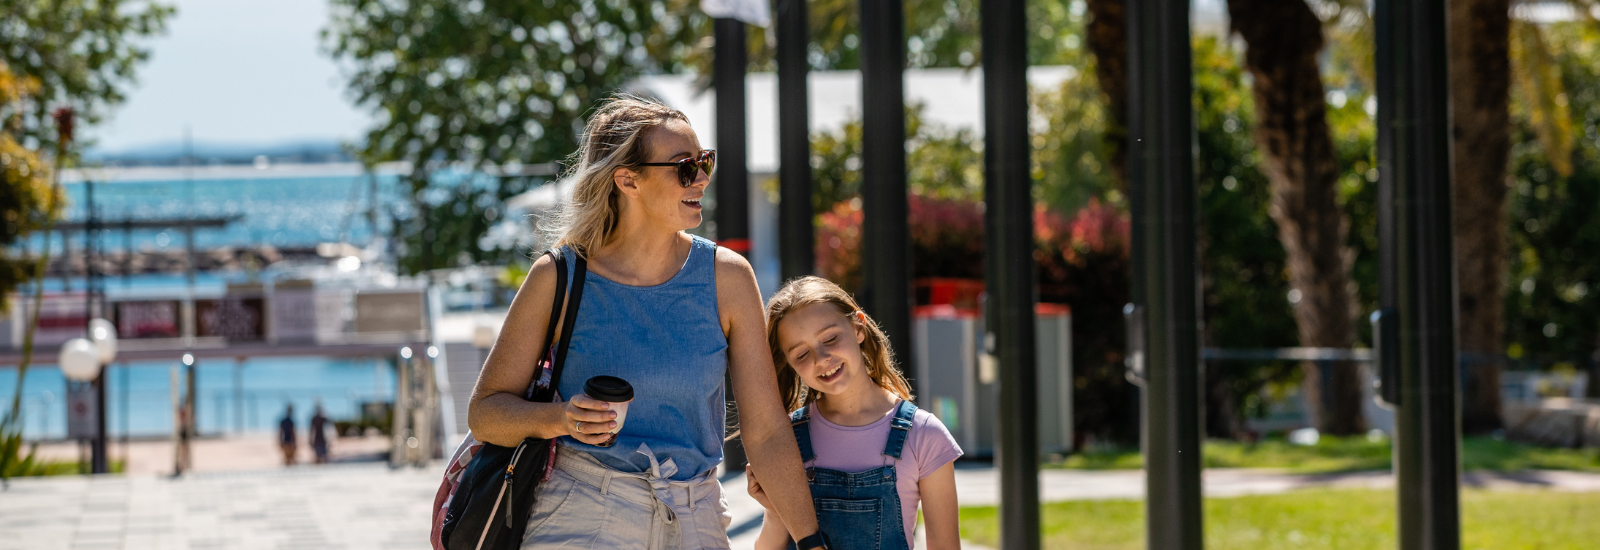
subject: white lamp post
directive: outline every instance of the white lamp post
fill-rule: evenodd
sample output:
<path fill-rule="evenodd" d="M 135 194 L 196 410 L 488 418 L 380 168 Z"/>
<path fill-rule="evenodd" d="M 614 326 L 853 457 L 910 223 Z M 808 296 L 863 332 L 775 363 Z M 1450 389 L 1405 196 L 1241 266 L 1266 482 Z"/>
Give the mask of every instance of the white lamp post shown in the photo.
<path fill-rule="evenodd" d="M 101 377 L 104 367 L 115 360 L 117 352 L 117 338 L 114 325 L 104 319 L 96 318 L 89 322 L 88 338 L 73 338 L 64 343 L 59 354 L 58 363 L 64 376 L 73 381 L 95 383 L 97 409 L 95 423 L 92 469 L 93 473 L 104 473 L 108 471 L 105 443 L 106 437 L 105 414 L 105 385 Z"/>
<path fill-rule="evenodd" d="M 58 363 L 64 376 L 70 380 L 81 382 L 91 382 L 99 375 L 101 368 L 98 349 L 90 340 L 82 338 L 73 338 L 63 344 L 60 351 Z"/>
<path fill-rule="evenodd" d="M 105 319 L 97 318 L 90 321 L 89 339 L 95 346 L 99 361 L 103 365 L 110 365 L 116 358 L 118 347 L 116 330 L 113 324 Z"/>

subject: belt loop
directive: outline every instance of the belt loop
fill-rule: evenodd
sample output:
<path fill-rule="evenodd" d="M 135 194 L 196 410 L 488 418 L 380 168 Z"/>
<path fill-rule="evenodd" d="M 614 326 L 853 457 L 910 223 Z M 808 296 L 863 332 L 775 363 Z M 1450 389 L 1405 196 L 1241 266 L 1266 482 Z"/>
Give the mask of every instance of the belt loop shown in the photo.
<path fill-rule="evenodd" d="M 613 478 L 613 474 L 609 471 L 606 471 L 603 477 L 600 489 L 603 496 L 609 496 L 609 487 Z"/>
<path fill-rule="evenodd" d="M 686 486 L 686 492 L 688 499 L 688 507 L 692 512 L 696 509 L 695 483 L 688 483 Z"/>

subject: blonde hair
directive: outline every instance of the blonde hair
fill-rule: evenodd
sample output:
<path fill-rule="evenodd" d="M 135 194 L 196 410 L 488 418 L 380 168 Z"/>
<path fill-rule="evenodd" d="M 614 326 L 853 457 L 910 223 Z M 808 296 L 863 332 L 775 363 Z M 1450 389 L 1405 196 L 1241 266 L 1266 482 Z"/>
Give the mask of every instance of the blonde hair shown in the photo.
<path fill-rule="evenodd" d="M 556 247 L 569 245 L 581 255 L 585 255 L 607 244 L 619 221 L 619 201 L 613 175 L 616 169 L 636 166 L 647 161 L 648 150 L 645 137 L 650 130 L 674 120 L 688 121 L 686 115 L 655 100 L 618 93 L 604 100 L 589 119 L 584 130 L 580 147 L 568 161 L 573 167 L 564 176 L 574 181 L 571 200 L 561 206 L 541 227 L 546 239 Z"/>
<path fill-rule="evenodd" d="M 781 350 L 778 337 L 778 326 L 787 314 L 810 305 L 828 304 L 851 320 L 852 324 L 867 335 L 860 344 L 869 377 L 879 386 L 908 401 L 914 400 L 909 384 L 896 364 L 887 336 L 873 320 L 863 312 L 852 297 L 832 281 L 817 276 L 806 276 L 789 281 L 771 299 L 768 306 L 768 338 L 777 372 L 780 397 L 789 411 L 796 410 L 816 400 L 819 395 L 808 390 Z"/>

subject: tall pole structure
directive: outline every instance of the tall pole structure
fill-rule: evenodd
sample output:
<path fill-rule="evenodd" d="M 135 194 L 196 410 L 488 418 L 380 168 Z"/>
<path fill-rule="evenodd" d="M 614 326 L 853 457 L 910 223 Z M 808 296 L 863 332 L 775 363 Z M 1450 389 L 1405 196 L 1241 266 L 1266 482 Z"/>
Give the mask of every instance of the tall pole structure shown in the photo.
<path fill-rule="evenodd" d="M 999 359 L 999 447 L 1001 546 L 1008 549 L 1037 550 L 1041 543 L 1038 481 L 1039 461 L 1037 367 L 1035 321 L 1036 265 L 1032 255 L 1034 239 L 1030 165 L 1032 148 L 1029 137 L 1025 1 L 1021 0 L 983 0 L 980 7 L 984 77 L 986 241 L 987 325 Z"/>
<path fill-rule="evenodd" d="M 1193 159 L 1192 88 L 1189 3 L 1158 0 L 1128 0 L 1130 67 L 1130 189 L 1138 189 L 1133 216 L 1136 277 L 1132 282 L 1137 307 L 1143 308 L 1144 406 L 1142 438 L 1146 464 L 1147 546 L 1154 549 L 1191 550 L 1202 548 L 1200 435 L 1202 418 L 1198 292 L 1196 200 Z"/>
<path fill-rule="evenodd" d="M 712 83 L 715 90 L 717 164 L 713 184 L 716 202 L 714 214 L 716 226 L 715 235 L 720 245 L 745 255 L 750 251 L 749 228 L 749 203 L 746 126 L 746 70 L 748 62 L 746 24 L 738 19 L 720 17 L 714 19 L 714 51 Z M 743 470 L 746 457 L 739 439 L 735 438 L 724 443 L 724 454 L 729 470 Z M 725 398 L 730 408 L 734 406 L 731 384 L 725 381 Z"/>
<path fill-rule="evenodd" d="M 98 221 L 95 210 L 94 185 L 93 180 L 85 179 L 86 202 L 85 245 L 84 249 L 85 265 L 85 293 L 86 297 L 85 312 L 86 326 L 92 335 L 92 321 L 97 318 L 96 305 L 97 278 L 94 254 L 98 227 Z M 107 365 L 101 365 L 99 373 L 92 382 L 96 400 L 95 423 L 95 431 L 91 446 L 91 472 L 98 474 L 110 472 L 107 450 L 107 403 L 106 386 L 108 382 Z"/>
<path fill-rule="evenodd" d="M 861 254 L 863 285 L 859 297 L 896 349 L 911 350 L 911 265 L 910 258 L 903 73 L 905 61 L 904 18 L 902 0 L 859 0 L 860 26 L 860 52 L 863 96 L 862 199 L 864 214 Z M 909 354 L 903 354 L 901 366 L 913 384 L 919 368 L 909 361 Z"/>
<path fill-rule="evenodd" d="M 778 215 L 780 271 L 783 281 L 815 273 L 813 209 L 812 201 L 813 176 L 810 162 L 807 49 L 809 42 L 809 27 L 806 0 L 777 0 L 776 31 L 776 58 L 778 78 L 780 173 L 780 203 Z"/>
<path fill-rule="evenodd" d="M 1384 235 L 1381 306 L 1394 316 L 1381 322 L 1399 325 L 1388 332 L 1396 342 L 1379 342 L 1383 346 L 1398 345 L 1398 353 L 1379 354 L 1390 362 L 1381 366 L 1392 374 L 1383 379 L 1400 383 L 1397 391 L 1384 391 L 1396 409 L 1395 463 L 1397 480 L 1400 550 L 1452 550 L 1460 548 L 1458 361 L 1456 345 L 1456 285 L 1454 269 L 1446 49 L 1446 14 L 1444 0 L 1377 0 L 1375 10 L 1381 205 L 1389 210 L 1380 214 L 1380 234 Z"/>

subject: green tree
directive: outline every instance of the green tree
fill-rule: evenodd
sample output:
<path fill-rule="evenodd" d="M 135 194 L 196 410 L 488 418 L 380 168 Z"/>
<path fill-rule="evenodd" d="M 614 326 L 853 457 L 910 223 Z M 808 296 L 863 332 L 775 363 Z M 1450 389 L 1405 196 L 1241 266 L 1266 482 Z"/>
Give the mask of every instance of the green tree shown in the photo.
<path fill-rule="evenodd" d="M 377 122 L 369 129 L 357 152 L 365 163 L 399 161 L 409 166 L 410 218 L 396 224 L 405 272 L 413 272 L 456 265 L 507 252 L 477 250 L 484 218 L 496 203 L 479 197 L 506 197 L 535 183 L 532 179 L 515 177 L 487 181 L 458 175 L 493 165 L 514 173 L 526 165 L 562 161 L 576 149 L 584 113 L 636 76 L 660 72 L 680 72 L 709 29 L 709 21 L 691 0 L 516 1 L 502 0 L 405 0 L 333 0 L 332 24 L 323 33 L 330 55 L 353 66 L 347 84 L 354 101 L 377 112 Z M 432 190 L 433 186 L 467 186 L 456 190 Z"/>
<path fill-rule="evenodd" d="M 15 110 L 15 106 L 29 99 L 39 88 L 37 79 L 14 75 L 4 62 L 0 62 L 0 110 L 11 113 L 0 121 L 0 250 L 10 251 L 32 231 L 48 227 L 57 212 L 60 201 L 51 186 L 51 170 L 35 151 L 23 146 L 18 139 L 23 127 L 24 115 Z M 7 410 L 0 417 L 0 483 L 11 476 L 31 473 L 34 462 L 33 448 L 24 457 L 21 452 L 22 446 L 21 392 L 32 353 L 32 339 L 37 323 L 38 300 L 36 295 L 31 324 L 26 328 L 22 348 L 22 360 L 18 365 L 16 391 Z M 0 311 L 9 310 L 8 299 L 11 291 L 31 279 L 41 276 L 48 257 L 48 251 L 41 251 L 37 259 L 0 254 Z M 62 150 L 58 142 L 57 159 Z"/>
<path fill-rule="evenodd" d="M 1593 214 L 1600 205 L 1600 68 L 1600 25 L 1573 23 L 1550 26 L 1546 33 L 1553 53 L 1549 66 L 1566 92 L 1556 97 L 1566 118 L 1563 122 L 1575 135 L 1573 150 L 1550 149 L 1544 122 L 1533 114 L 1538 105 L 1520 100 L 1514 104 L 1510 217 L 1509 291 L 1504 298 L 1507 350 L 1511 358 L 1541 366 L 1562 365 L 1581 368 L 1587 362 L 1591 380 L 1600 380 L 1600 366 L 1595 355 L 1600 342 L 1600 264 L 1593 250 L 1600 250 L 1600 217 Z M 1590 384 L 1591 396 L 1600 396 L 1595 383 Z"/>
<path fill-rule="evenodd" d="M 19 100 L 6 108 L 21 116 L 16 134 L 21 144 L 42 150 L 54 149 L 56 137 L 49 113 L 62 103 L 73 107 L 83 126 L 97 124 L 109 109 L 124 101 L 127 87 L 134 82 L 137 66 L 148 58 L 150 52 L 139 42 L 162 33 L 173 9 L 157 2 L 122 0 L 0 0 L 0 58 L 17 77 L 32 79 L 38 89 L 25 100 Z"/>
<path fill-rule="evenodd" d="M 1197 184 L 1200 203 L 1202 296 L 1206 347 L 1249 348 L 1294 346 L 1298 341 L 1292 307 L 1287 297 L 1286 255 L 1269 212 L 1271 201 L 1271 184 L 1258 167 L 1261 159 L 1248 131 L 1255 123 L 1255 109 L 1237 53 L 1213 36 L 1195 39 L 1194 70 L 1197 152 Z M 1243 436 L 1244 419 L 1266 412 L 1260 394 L 1270 384 L 1285 384 L 1295 379 L 1294 362 L 1219 361 L 1208 364 L 1206 380 L 1206 435 L 1227 438 Z"/>

